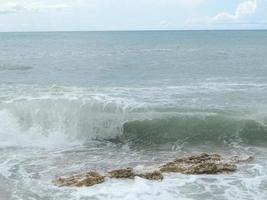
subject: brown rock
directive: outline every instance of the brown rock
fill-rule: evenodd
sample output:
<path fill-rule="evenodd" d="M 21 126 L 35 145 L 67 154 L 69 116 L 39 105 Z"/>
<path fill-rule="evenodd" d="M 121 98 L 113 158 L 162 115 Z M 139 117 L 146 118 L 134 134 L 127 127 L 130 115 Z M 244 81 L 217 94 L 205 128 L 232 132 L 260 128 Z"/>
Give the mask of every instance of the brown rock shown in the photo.
<path fill-rule="evenodd" d="M 182 173 L 186 170 L 185 169 L 183 166 L 176 164 L 178 163 L 172 162 L 168 162 L 170 163 L 167 163 L 164 165 L 160 167 L 160 171 L 163 172 L 167 172 L 167 173 L 169 172 L 178 173 Z"/>
<path fill-rule="evenodd" d="M 137 174 L 136 176 L 146 179 L 151 180 L 163 180 L 163 175 L 160 173 L 162 172 L 156 171 L 152 172 L 150 172 L 143 174 Z"/>
<path fill-rule="evenodd" d="M 96 172 L 87 172 L 89 173 L 77 175 L 65 178 L 61 178 L 57 179 L 54 183 L 58 186 L 62 187 L 65 186 L 73 186 L 80 187 L 85 186 L 87 187 L 104 182 L 104 177 L 99 174 Z"/>
<path fill-rule="evenodd" d="M 110 178 L 126 178 L 133 179 L 135 176 L 135 174 L 132 168 L 125 168 L 127 169 L 123 169 L 113 170 L 108 172 Z"/>
<path fill-rule="evenodd" d="M 146 172 L 145 174 L 143 171 L 139 173 L 134 172 L 133 168 L 120 169 L 109 171 L 107 176 L 111 178 L 115 178 L 120 179 L 120 178 L 127 179 L 125 178 L 132 179 L 136 176 L 146 179 L 151 180 L 163 180 L 163 176 L 162 173 L 168 173 L 170 172 L 186 174 L 213 174 L 233 172 L 237 170 L 236 164 L 253 161 L 254 157 L 250 156 L 246 158 L 241 158 L 238 156 L 234 156 L 226 159 L 217 154 L 211 154 L 201 153 L 203 154 L 186 157 L 179 158 L 165 164 L 160 167 L 158 171 Z M 59 186 L 76 186 L 74 187 L 91 186 L 104 182 L 104 176 L 102 176 L 96 172 L 89 172 L 85 174 L 75 175 L 70 177 L 57 179 L 54 183 Z"/>
<path fill-rule="evenodd" d="M 204 153 L 202 153 L 202 154 L 194 156 L 186 157 L 174 160 L 175 163 L 180 163 L 195 164 L 205 162 L 210 162 L 221 161 L 221 156 L 217 154 L 211 154 L 211 155 Z"/>
<path fill-rule="evenodd" d="M 226 172 L 232 172 L 236 170 L 236 165 L 224 163 L 222 158 L 220 155 L 216 154 L 211 154 L 211 155 L 204 153 L 202 153 L 202 154 L 194 156 L 180 158 L 166 164 L 160 167 L 160 171 L 163 172 L 171 172 L 187 174 L 214 174 Z"/>
<path fill-rule="evenodd" d="M 226 172 L 232 172 L 236 170 L 236 166 L 235 165 L 225 164 L 207 163 L 201 163 L 199 164 L 190 166 L 190 167 L 183 172 L 185 174 L 216 174 Z"/>

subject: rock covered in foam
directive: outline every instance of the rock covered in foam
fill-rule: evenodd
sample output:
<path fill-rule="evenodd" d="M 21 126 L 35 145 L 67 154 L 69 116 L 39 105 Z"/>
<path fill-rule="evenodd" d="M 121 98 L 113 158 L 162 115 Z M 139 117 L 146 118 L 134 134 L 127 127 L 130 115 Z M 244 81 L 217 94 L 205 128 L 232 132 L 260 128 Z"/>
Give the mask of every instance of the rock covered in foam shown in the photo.
<path fill-rule="evenodd" d="M 229 161 L 229 162 L 237 164 L 245 163 L 253 161 L 255 158 L 256 157 L 250 156 L 242 157 L 238 156 L 234 156 L 230 158 Z"/>

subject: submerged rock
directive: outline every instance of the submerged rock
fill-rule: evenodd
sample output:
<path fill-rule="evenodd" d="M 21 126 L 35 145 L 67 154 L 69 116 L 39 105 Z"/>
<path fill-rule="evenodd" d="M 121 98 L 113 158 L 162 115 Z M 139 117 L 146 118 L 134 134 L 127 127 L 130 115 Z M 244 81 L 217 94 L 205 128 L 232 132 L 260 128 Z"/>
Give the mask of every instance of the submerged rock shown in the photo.
<path fill-rule="evenodd" d="M 92 186 L 96 184 L 103 183 L 104 181 L 104 176 L 102 176 L 96 172 L 87 172 L 89 173 L 77 175 L 66 178 L 61 178 L 57 179 L 54 183 L 58 186 L 62 187 L 65 186 L 72 186 L 81 187 L 85 186 L 87 187 Z"/>
<path fill-rule="evenodd" d="M 135 174 L 132 168 L 127 168 L 125 169 L 121 169 L 113 170 L 108 172 L 108 176 L 111 178 L 126 178 L 133 179 L 135 176 Z"/>
<path fill-rule="evenodd" d="M 233 163 L 237 164 L 241 163 L 245 163 L 253 161 L 253 160 L 256 158 L 252 156 L 248 156 L 244 158 L 245 157 L 234 156 L 230 158 L 230 162 Z"/>

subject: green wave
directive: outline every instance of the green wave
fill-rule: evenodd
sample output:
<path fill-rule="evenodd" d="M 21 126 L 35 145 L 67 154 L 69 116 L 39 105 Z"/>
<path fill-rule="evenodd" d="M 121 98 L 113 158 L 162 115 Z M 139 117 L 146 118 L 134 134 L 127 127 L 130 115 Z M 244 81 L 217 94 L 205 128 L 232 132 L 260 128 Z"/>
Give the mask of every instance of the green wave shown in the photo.
<path fill-rule="evenodd" d="M 158 119 L 139 121 L 134 121 L 126 122 L 123 126 L 123 133 L 120 137 L 120 140 L 124 142 L 128 142 L 136 144 L 162 144 L 171 142 L 195 144 L 201 144 L 210 142 L 215 143 L 227 143 L 237 141 L 244 143 L 253 144 L 267 143 L 267 127 L 261 123 L 251 119 L 240 119 L 231 117 L 216 115 L 209 116 L 191 116 L 175 117 L 162 119 Z"/>

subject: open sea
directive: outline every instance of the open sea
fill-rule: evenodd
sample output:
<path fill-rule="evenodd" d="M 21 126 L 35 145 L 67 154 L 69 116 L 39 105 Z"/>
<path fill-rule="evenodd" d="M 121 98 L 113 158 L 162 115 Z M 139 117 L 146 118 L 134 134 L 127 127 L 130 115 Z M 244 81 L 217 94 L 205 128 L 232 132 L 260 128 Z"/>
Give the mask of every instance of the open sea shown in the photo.
<path fill-rule="evenodd" d="M 60 32 L 26 33 L 0 33 L 0 200 L 179 200 L 267 200 L 267 31 L 136 31 L 134 32 Z M 256 156 L 254 161 L 240 166 L 236 173 L 215 175 L 195 175 L 167 174 L 162 182 L 155 182 L 138 178 L 131 180 L 108 180 L 104 183 L 87 188 L 68 188 L 55 186 L 52 181 L 61 176 L 93 170 L 103 173 L 108 170 L 126 167 L 155 167 L 181 156 L 203 153 L 218 153 L 225 156 L 242 155 Z"/>

